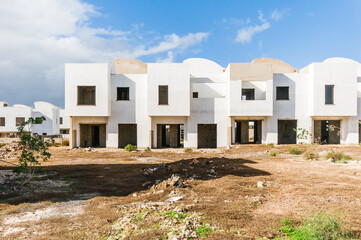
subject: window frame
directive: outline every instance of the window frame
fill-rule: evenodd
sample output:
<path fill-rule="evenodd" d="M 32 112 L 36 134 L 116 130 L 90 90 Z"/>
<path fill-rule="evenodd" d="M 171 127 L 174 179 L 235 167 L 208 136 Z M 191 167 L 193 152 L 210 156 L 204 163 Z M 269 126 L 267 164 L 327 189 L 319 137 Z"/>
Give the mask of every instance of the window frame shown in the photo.
<path fill-rule="evenodd" d="M 276 100 L 279 101 L 288 101 L 290 100 L 290 96 L 289 92 L 290 88 L 289 86 L 276 86 Z M 282 89 L 280 88 L 287 88 L 287 99 L 285 98 L 279 98 L 278 93 L 278 89 Z"/>
<path fill-rule="evenodd" d="M 335 103 L 334 94 L 335 85 L 331 84 L 327 84 L 329 85 L 325 85 L 325 105 L 333 105 L 335 104 L 334 101 Z M 327 88 L 330 87 L 331 87 L 332 91 L 332 103 L 328 103 L 327 100 Z"/>
<path fill-rule="evenodd" d="M 4 125 L 0 125 L 0 126 L 1 127 L 5 127 L 6 125 L 6 117 L 0 117 L 0 124 L 1 124 L 2 120 L 1 122 L 1 119 L 5 119 L 3 120 L 4 124 Z"/>
<path fill-rule="evenodd" d="M 96 106 L 96 86 L 92 85 L 93 86 L 87 85 L 88 86 L 81 85 L 79 86 L 78 84 L 77 89 L 77 106 Z M 94 88 L 94 104 L 80 104 L 79 101 L 80 97 L 79 92 L 80 88 Z"/>
<path fill-rule="evenodd" d="M 116 96 L 117 94 L 117 99 L 115 100 L 120 101 L 130 101 L 130 88 L 128 87 L 117 87 L 117 92 Z M 119 96 L 122 96 L 120 95 L 119 94 L 119 90 L 122 89 L 127 89 L 127 99 L 119 99 Z"/>
<path fill-rule="evenodd" d="M 158 105 L 162 106 L 166 106 L 169 105 L 169 86 L 167 85 L 158 85 Z M 161 103 L 161 88 L 164 88 L 162 87 L 166 87 L 166 91 L 167 89 L 166 93 L 167 93 L 166 99 L 167 99 L 166 103 Z"/>
<path fill-rule="evenodd" d="M 246 90 L 253 90 L 253 99 L 247 99 L 247 95 L 245 95 L 246 97 L 246 99 L 242 101 L 254 101 L 255 99 L 255 88 L 242 88 L 241 91 L 241 101 L 243 96 L 244 96 L 243 91 Z"/>
<path fill-rule="evenodd" d="M 21 123 L 26 121 L 25 118 L 26 117 L 15 117 L 15 126 L 17 127 L 21 126 Z M 18 119 L 20 118 L 24 120 L 19 124 L 18 123 Z"/>

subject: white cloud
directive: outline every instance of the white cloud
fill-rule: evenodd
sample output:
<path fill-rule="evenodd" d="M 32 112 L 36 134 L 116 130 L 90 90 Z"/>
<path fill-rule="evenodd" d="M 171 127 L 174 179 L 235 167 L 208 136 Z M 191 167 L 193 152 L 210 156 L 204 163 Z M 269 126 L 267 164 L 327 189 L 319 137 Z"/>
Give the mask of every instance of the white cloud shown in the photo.
<path fill-rule="evenodd" d="M 173 52 L 170 51 L 166 54 L 168 55 L 164 58 L 157 58 L 156 62 L 161 63 L 172 63 L 174 58 L 174 56 Z"/>
<path fill-rule="evenodd" d="M 162 36 L 156 33 L 143 30 L 144 23 L 130 25 L 130 29 L 122 30 L 109 27 L 91 27 L 91 19 L 102 17 L 101 13 L 97 11 L 95 6 L 85 3 L 80 0 L 35 0 L 31 1 L 25 0 L 13 0 L 11 1 L 0 1 L 0 93 L 1 99 L 10 103 L 21 103 L 30 104 L 34 101 L 39 100 L 49 101 L 62 106 L 64 95 L 64 62 L 109 62 L 117 57 L 128 58 L 139 58 L 143 56 L 155 55 L 168 52 L 167 60 L 172 60 L 175 54 L 181 52 L 202 42 L 208 37 L 208 33 L 191 33 L 181 36 L 174 33 Z"/>
<path fill-rule="evenodd" d="M 251 42 L 252 38 L 254 35 L 270 28 L 271 26 L 271 25 L 264 17 L 262 12 L 260 10 L 258 18 L 262 23 L 261 25 L 257 25 L 245 27 L 241 28 L 238 32 L 236 39 L 237 42 L 241 42 L 243 44 Z"/>
<path fill-rule="evenodd" d="M 275 9 L 271 14 L 271 19 L 277 21 L 279 21 L 283 19 L 285 15 L 289 14 L 290 10 L 291 9 L 288 8 L 280 10 Z"/>

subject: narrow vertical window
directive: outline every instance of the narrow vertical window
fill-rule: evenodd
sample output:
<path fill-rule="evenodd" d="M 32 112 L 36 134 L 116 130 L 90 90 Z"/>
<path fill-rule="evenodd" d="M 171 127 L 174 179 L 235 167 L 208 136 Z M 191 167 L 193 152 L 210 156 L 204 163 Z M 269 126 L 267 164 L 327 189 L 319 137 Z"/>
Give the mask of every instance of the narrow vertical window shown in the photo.
<path fill-rule="evenodd" d="M 325 85 L 325 104 L 334 104 L 334 85 Z"/>
<path fill-rule="evenodd" d="M 5 117 L 0 117 L 0 126 L 5 126 Z"/>
<path fill-rule="evenodd" d="M 158 97 L 159 95 L 159 105 L 168 105 L 168 86 L 166 85 L 160 85 L 159 88 Z"/>
<path fill-rule="evenodd" d="M 59 122 L 61 126 L 63 123 L 63 117 L 60 117 L 60 118 Z"/>

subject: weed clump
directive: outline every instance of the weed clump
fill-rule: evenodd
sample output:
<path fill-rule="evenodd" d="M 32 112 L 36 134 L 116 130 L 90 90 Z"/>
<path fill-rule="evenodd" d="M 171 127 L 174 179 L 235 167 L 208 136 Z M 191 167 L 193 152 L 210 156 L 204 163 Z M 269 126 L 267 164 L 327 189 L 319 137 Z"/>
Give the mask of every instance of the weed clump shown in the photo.
<path fill-rule="evenodd" d="M 297 240 L 301 240 L 306 239 L 313 240 L 337 240 L 342 239 L 346 240 L 357 239 L 357 237 L 350 231 L 345 230 L 344 225 L 341 219 L 337 216 L 331 216 L 324 214 L 318 214 L 308 219 L 304 220 L 302 225 L 298 227 L 295 227 L 292 221 L 293 220 L 285 219 L 282 220 L 282 227 L 278 230 L 287 236 L 281 239 Z"/>
<path fill-rule="evenodd" d="M 269 146 L 274 147 L 274 143 L 268 143 L 270 144 L 266 144 Z"/>
<path fill-rule="evenodd" d="M 293 155 L 300 155 L 302 152 L 296 147 L 290 147 L 288 150 L 289 153 Z"/>
<path fill-rule="evenodd" d="M 148 147 L 147 147 L 143 150 L 146 152 L 150 152 L 152 150 Z"/>
<path fill-rule="evenodd" d="M 277 155 L 278 154 L 280 153 L 276 151 L 271 151 L 269 154 L 269 156 L 273 157 Z"/>
<path fill-rule="evenodd" d="M 137 146 L 129 144 L 124 148 L 124 149 L 129 152 L 133 151 L 137 151 Z"/>
<path fill-rule="evenodd" d="M 63 146 L 69 146 L 69 140 L 63 140 L 61 144 Z"/>
<path fill-rule="evenodd" d="M 192 152 L 194 151 L 190 148 L 185 148 L 187 149 L 184 149 L 185 154 L 186 153 Z"/>
<path fill-rule="evenodd" d="M 319 158 L 319 154 L 313 151 L 309 150 L 308 149 L 305 153 L 304 151 L 303 158 L 306 160 L 318 160 Z"/>
<path fill-rule="evenodd" d="M 346 163 L 348 159 L 349 160 L 350 160 L 353 158 L 349 155 L 345 154 L 341 151 L 336 151 L 332 150 L 328 152 L 327 152 L 325 156 L 326 159 L 331 159 L 332 162 L 339 163 Z"/>

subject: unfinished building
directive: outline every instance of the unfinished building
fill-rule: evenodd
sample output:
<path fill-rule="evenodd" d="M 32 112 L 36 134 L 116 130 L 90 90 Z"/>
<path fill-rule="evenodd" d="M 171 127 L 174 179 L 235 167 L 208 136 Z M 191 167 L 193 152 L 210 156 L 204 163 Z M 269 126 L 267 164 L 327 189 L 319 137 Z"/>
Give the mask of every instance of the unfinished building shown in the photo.
<path fill-rule="evenodd" d="M 361 64 L 353 60 L 342 58 L 330 58 L 322 62 L 312 63 L 299 71 L 285 62 L 276 59 L 262 58 L 256 59 L 249 63 L 231 63 L 225 68 L 210 60 L 194 58 L 178 63 L 145 63 L 130 59 L 118 59 L 113 61 L 114 73 L 108 63 L 76 64 L 65 64 L 65 113 L 70 119 L 70 127 L 71 147 L 85 146 L 122 148 L 128 144 L 136 145 L 141 148 L 149 147 L 154 148 L 208 148 L 223 147 L 233 144 L 260 144 L 264 143 L 287 144 L 318 142 L 324 144 L 359 144 L 361 133 L 359 122 L 361 118 Z M 301 132 L 306 133 L 306 137 L 299 138 Z"/>

